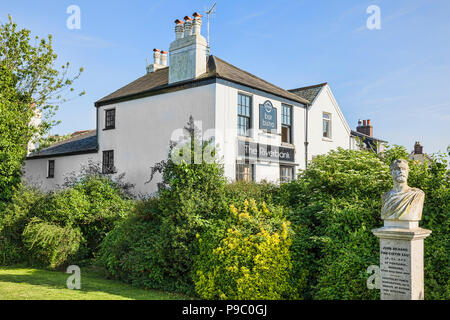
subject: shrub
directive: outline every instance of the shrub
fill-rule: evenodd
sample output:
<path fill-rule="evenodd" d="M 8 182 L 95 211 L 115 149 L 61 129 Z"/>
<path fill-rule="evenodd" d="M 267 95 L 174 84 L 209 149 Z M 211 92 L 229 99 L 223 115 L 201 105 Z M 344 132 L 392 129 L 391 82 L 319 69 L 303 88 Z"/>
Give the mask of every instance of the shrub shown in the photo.
<path fill-rule="evenodd" d="M 305 171 L 300 174 L 298 180 L 281 186 L 282 200 L 285 206 L 293 208 L 288 212 L 288 218 L 292 223 L 295 234 L 292 247 L 293 271 L 294 278 L 301 279 L 306 275 L 306 286 L 297 288 L 298 295 L 308 299 L 376 299 L 378 292 L 367 290 L 366 285 L 367 276 L 365 272 L 368 266 L 378 263 L 378 241 L 370 230 L 381 225 L 380 214 L 380 195 L 389 188 L 390 178 L 388 167 L 372 153 L 339 149 L 323 156 L 318 156 Z"/>
<path fill-rule="evenodd" d="M 392 179 L 389 173 L 389 164 L 392 159 L 405 156 L 407 150 L 395 145 L 379 158 L 373 153 L 362 151 L 350 151 L 341 149 L 316 158 L 305 171 L 300 174 L 298 180 L 281 186 L 281 190 L 275 198 L 287 207 L 292 208 L 287 212 L 295 234 L 292 247 L 293 276 L 300 279 L 306 274 L 306 288 L 298 287 L 298 294 L 308 299 L 379 299 L 379 291 L 366 289 L 366 280 L 368 276 L 365 272 L 369 265 L 379 265 L 379 240 L 371 233 L 372 229 L 380 227 L 381 194 L 392 188 Z M 421 227 L 432 229 L 433 233 L 425 242 L 425 287 L 427 299 L 448 299 L 450 290 L 449 249 L 448 231 L 450 227 L 449 210 L 450 197 L 449 176 L 446 160 L 436 159 L 429 166 L 410 163 L 410 170 L 409 186 L 423 189 L 426 194 Z"/>
<path fill-rule="evenodd" d="M 82 240 L 81 232 L 77 229 L 72 229 L 68 227 L 60 227 L 54 224 L 44 222 L 37 218 L 33 218 L 26 227 L 23 233 L 23 240 L 25 247 L 29 252 L 30 259 L 33 265 L 37 265 L 50 266 L 52 269 L 60 266 L 67 262 L 68 257 L 76 253 Z"/>
<path fill-rule="evenodd" d="M 46 261 L 56 265 L 50 257 L 39 259 L 34 257 L 43 257 L 39 250 L 48 244 L 35 242 L 33 246 L 29 246 L 29 238 L 27 238 L 28 247 L 24 246 L 24 235 L 31 235 L 31 230 L 37 235 L 37 229 L 42 228 L 44 233 L 52 228 L 61 228 L 65 230 L 80 230 L 82 239 L 77 243 L 72 244 L 77 248 L 77 252 L 64 256 L 81 265 L 85 260 L 93 258 L 99 245 L 109 231 L 113 229 L 115 223 L 125 218 L 133 208 L 134 202 L 126 197 L 117 184 L 110 179 L 103 176 L 87 175 L 79 179 L 70 187 L 46 194 L 24 185 L 20 186 L 14 193 L 12 201 L 5 206 L 4 212 L 0 213 L 0 245 L 8 249 L 8 256 L 4 255 L 3 264 L 10 264 L 17 263 L 18 256 L 22 256 L 22 262 L 29 261 L 33 263 Z M 28 232 L 24 233 L 25 227 L 29 225 L 33 218 L 39 219 L 42 223 L 32 223 Z M 33 239 L 37 241 L 43 241 L 47 238 L 40 238 Z M 33 255 L 31 259 L 26 255 Z M 74 241 L 76 237 L 71 237 Z"/>
<path fill-rule="evenodd" d="M 97 262 L 101 266 L 105 268 L 109 276 L 137 286 L 145 287 L 150 289 L 175 290 L 176 286 L 170 281 L 165 281 L 166 277 L 166 273 L 159 259 L 160 255 L 162 241 L 160 228 L 162 224 L 155 213 L 158 211 L 157 204 L 157 198 L 144 201 L 140 201 L 136 208 L 135 212 L 127 219 L 115 227 L 106 237 L 101 246 Z"/>
<path fill-rule="evenodd" d="M 191 272 L 194 258 L 198 253 L 198 244 L 195 237 L 196 233 L 201 233 L 211 226 L 212 221 L 218 219 L 226 213 L 227 207 L 224 191 L 226 183 L 223 173 L 223 166 L 216 161 L 202 161 L 207 151 L 214 157 L 215 153 L 210 141 L 203 142 L 196 134 L 197 130 L 191 117 L 186 128 L 189 138 L 187 142 L 176 144 L 172 142 L 168 159 L 156 165 L 152 170 L 152 178 L 155 172 L 162 172 L 162 181 L 159 185 L 158 218 L 160 220 L 161 248 L 157 254 L 160 262 L 165 271 L 165 281 L 172 284 L 176 291 L 192 294 L 194 290 Z M 177 150 L 181 150 L 184 155 L 182 160 L 174 159 Z"/>
<path fill-rule="evenodd" d="M 242 210 L 238 210 L 232 205 L 230 209 L 230 213 L 226 220 L 199 237 L 200 251 L 195 263 L 195 287 L 197 294 L 203 299 L 280 299 L 288 296 L 292 293 L 289 281 L 289 274 L 291 267 L 289 250 L 291 243 L 289 227 L 289 222 L 284 219 L 281 210 L 269 211 L 264 204 L 257 206 L 255 201 L 251 199 L 250 203 L 246 202 Z"/>
<path fill-rule="evenodd" d="M 232 204 L 236 206 L 241 206 L 245 201 L 249 199 L 253 199 L 259 203 L 265 202 L 267 204 L 271 204 L 273 201 L 273 195 L 277 193 L 278 187 L 271 183 L 265 182 L 257 183 L 253 182 L 237 181 L 226 185 L 225 190 L 225 195 L 228 204 Z"/>

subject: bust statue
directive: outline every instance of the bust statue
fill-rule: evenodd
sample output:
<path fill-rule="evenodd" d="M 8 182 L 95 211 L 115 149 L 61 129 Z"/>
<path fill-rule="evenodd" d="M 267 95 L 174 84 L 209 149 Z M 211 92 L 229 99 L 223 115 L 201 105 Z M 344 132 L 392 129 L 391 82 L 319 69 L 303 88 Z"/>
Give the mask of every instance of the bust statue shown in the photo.
<path fill-rule="evenodd" d="M 405 160 L 399 159 L 401 160 L 394 160 L 390 166 L 390 171 L 394 182 L 394 186 L 392 190 L 385 192 L 382 196 L 382 202 L 381 217 L 383 220 L 404 221 L 419 221 L 421 220 L 425 194 L 422 190 L 416 188 L 412 188 L 407 185 L 409 170 L 408 162 Z"/>

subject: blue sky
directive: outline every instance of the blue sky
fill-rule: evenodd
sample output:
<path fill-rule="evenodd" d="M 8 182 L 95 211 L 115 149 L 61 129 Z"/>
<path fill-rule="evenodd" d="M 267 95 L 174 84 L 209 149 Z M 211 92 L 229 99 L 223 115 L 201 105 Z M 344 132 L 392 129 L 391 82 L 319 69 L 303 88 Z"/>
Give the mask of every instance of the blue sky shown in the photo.
<path fill-rule="evenodd" d="M 355 129 L 358 119 L 371 119 L 374 126 L 374 136 L 402 145 L 411 151 L 415 141 L 420 141 L 427 153 L 445 150 L 450 142 L 450 0 L 340 0 L 254 1 L 218 0 L 217 11 L 211 22 L 211 45 L 213 54 L 278 86 L 289 89 L 328 81 L 351 128 Z M 95 113 L 94 102 L 144 74 L 146 57 L 151 61 L 153 47 L 167 50 L 174 37 L 174 20 L 197 11 L 204 13 L 209 0 L 149 0 L 111 1 L 61 0 L 33 1 L 17 0 L 0 2 L 0 22 L 5 23 L 9 12 L 19 25 L 32 30 L 33 34 L 41 36 L 52 34 L 60 62 L 70 61 L 75 70 L 82 66 L 85 70 L 75 87 L 80 90 L 86 90 L 87 94 L 62 105 L 56 116 L 63 123 L 53 129 L 53 133 L 65 134 L 80 130 L 95 128 Z M 74 4 L 81 8 L 81 30 L 70 30 L 66 27 L 67 7 Z M 366 23 L 369 16 L 365 10 L 371 5 L 378 5 L 381 10 L 381 30 L 367 30 Z M 206 23 L 202 31 L 206 34 Z"/>

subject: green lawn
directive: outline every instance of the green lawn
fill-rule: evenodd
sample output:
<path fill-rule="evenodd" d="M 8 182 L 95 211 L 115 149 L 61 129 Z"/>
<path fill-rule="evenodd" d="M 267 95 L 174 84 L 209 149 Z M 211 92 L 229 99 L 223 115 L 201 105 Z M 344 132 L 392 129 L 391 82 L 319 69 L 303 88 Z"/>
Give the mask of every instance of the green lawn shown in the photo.
<path fill-rule="evenodd" d="M 85 271 L 81 267 L 81 290 L 71 290 L 67 289 L 66 284 L 67 279 L 70 275 L 63 272 L 51 271 L 37 269 L 16 267 L 0 267 L 0 300 L 175 300 L 190 299 L 188 297 L 181 295 L 152 290 L 139 289 L 117 281 L 103 279 L 95 273 L 91 271 Z"/>

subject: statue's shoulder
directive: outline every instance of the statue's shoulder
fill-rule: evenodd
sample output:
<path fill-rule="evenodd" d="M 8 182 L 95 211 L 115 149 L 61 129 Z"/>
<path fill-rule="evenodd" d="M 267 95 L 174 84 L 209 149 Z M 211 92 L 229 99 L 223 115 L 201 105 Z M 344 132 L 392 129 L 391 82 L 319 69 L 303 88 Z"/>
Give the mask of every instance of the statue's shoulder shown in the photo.
<path fill-rule="evenodd" d="M 422 190 L 418 188 L 411 188 L 410 190 L 420 196 L 425 196 L 425 192 Z"/>
<path fill-rule="evenodd" d="M 391 191 L 393 190 L 389 190 L 385 192 L 382 194 L 382 200 L 383 202 L 388 199 L 391 195 Z"/>

